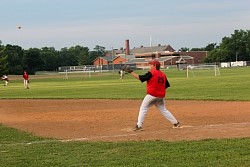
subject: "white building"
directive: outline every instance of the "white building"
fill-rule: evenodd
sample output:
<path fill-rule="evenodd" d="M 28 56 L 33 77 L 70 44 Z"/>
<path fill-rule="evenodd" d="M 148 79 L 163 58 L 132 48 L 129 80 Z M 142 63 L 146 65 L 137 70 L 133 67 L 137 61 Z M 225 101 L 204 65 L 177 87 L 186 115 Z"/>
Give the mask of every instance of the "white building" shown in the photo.
<path fill-rule="evenodd" d="M 242 66 L 246 66 L 247 64 L 247 62 L 245 61 L 237 61 L 235 62 L 231 62 L 231 67 L 237 67 L 240 66 L 238 67 Z"/>

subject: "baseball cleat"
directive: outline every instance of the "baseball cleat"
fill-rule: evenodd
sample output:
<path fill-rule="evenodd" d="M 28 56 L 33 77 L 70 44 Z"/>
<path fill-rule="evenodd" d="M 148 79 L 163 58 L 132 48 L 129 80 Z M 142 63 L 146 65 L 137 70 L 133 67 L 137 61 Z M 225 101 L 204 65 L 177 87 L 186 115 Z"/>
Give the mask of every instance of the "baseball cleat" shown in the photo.
<path fill-rule="evenodd" d="M 136 125 L 136 127 L 132 130 L 135 131 L 143 131 L 142 127 L 138 127 L 138 125 Z"/>
<path fill-rule="evenodd" d="M 182 128 L 182 127 L 178 121 L 175 125 L 174 123 L 172 128 Z"/>

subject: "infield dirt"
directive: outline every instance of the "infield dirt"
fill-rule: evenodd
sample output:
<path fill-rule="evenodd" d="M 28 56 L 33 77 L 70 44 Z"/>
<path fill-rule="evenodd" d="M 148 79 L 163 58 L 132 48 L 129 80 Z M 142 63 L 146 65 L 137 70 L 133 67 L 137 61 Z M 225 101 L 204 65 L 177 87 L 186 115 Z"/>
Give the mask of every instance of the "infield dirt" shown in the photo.
<path fill-rule="evenodd" d="M 4 125 L 32 133 L 37 136 L 46 137 L 64 140 L 101 141 L 128 141 L 151 140 L 164 140 L 168 141 L 191 140 L 196 140 L 216 138 L 229 138 L 250 137 L 250 102 L 222 101 L 178 101 L 170 100 L 166 101 L 167 107 L 181 123 L 184 128 L 176 129 L 172 129 L 170 122 L 163 117 L 160 112 L 155 106 L 151 107 L 148 113 L 143 126 L 144 131 L 137 132 L 131 131 L 136 124 L 138 112 L 141 100 L 107 100 L 95 99 L 63 100 L 28 100 L 0 100 L 1 105 L 0 110 L 0 122 Z"/>

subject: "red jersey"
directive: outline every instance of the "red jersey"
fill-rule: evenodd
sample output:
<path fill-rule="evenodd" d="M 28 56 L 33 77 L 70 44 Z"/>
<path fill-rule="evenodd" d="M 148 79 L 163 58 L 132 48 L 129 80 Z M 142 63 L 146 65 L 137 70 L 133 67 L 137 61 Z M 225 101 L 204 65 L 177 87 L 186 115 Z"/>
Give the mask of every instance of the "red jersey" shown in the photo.
<path fill-rule="evenodd" d="M 27 80 L 29 79 L 29 77 L 27 73 L 24 73 L 23 76 L 24 79 Z"/>
<path fill-rule="evenodd" d="M 165 74 L 159 70 L 152 70 L 148 71 L 152 74 L 152 78 L 150 78 L 147 82 L 147 94 L 149 94 L 155 97 L 164 98 L 166 93 L 166 85 L 167 79 Z"/>

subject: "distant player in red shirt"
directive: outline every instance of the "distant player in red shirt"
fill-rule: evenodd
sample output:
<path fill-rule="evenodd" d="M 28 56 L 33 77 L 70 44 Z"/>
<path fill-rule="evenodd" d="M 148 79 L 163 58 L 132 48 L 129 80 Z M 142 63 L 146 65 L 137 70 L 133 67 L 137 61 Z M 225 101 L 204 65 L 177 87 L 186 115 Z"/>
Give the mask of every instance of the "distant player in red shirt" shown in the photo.
<path fill-rule="evenodd" d="M 29 85 L 28 87 L 29 81 L 29 76 L 26 71 L 25 69 L 24 71 L 23 77 L 24 81 L 24 87 L 25 89 L 29 89 Z"/>
<path fill-rule="evenodd" d="M 147 113 L 149 109 L 152 105 L 154 105 L 160 110 L 164 117 L 168 120 L 173 124 L 173 128 L 179 128 L 181 127 L 179 123 L 176 119 L 166 107 L 164 97 L 165 99 L 166 89 L 171 86 L 170 85 L 165 74 L 161 71 L 160 70 L 160 62 L 156 60 L 152 60 L 154 61 L 149 62 L 150 66 L 150 70 L 145 74 L 143 75 L 139 75 L 134 72 L 131 70 L 127 71 L 134 77 L 142 82 L 148 81 L 147 82 L 147 95 L 145 96 L 143 101 L 140 107 L 138 118 L 138 121 L 134 130 L 135 131 L 143 131 L 142 126 Z"/>

